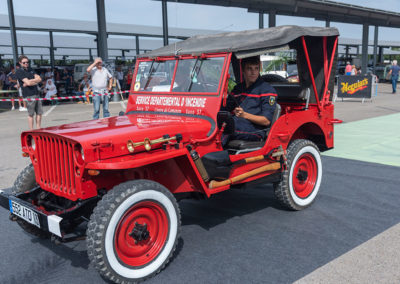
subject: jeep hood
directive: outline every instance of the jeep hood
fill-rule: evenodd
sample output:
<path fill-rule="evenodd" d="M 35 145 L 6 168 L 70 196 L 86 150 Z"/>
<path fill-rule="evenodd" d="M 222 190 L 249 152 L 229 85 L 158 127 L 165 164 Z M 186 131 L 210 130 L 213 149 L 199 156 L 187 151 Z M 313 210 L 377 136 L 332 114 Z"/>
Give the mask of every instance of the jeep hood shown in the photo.
<path fill-rule="evenodd" d="M 132 114 L 74 123 L 41 129 L 30 132 L 34 135 L 54 135 L 59 136 L 79 142 L 82 146 L 85 152 L 85 157 L 88 153 L 87 159 L 91 156 L 88 150 L 100 146 L 100 156 L 96 158 L 104 159 L 130 154 L 126 148 L 127 141 L 138 142 L 142 142 L 146 137 L 151 140 L 161 138 L 165 135 L 172 137 L 179 133 L 183 138 L 183 142 L 193 139 L 204 139 L 211 135 L 215 129 L 215 123 L 211 118 L 204 116 L 177 114 L 136 113 Z M 139 146 L 137 151 L 144 151 L 144 148 Z M 154 145 L 159 147 L 160 145 Z"/>

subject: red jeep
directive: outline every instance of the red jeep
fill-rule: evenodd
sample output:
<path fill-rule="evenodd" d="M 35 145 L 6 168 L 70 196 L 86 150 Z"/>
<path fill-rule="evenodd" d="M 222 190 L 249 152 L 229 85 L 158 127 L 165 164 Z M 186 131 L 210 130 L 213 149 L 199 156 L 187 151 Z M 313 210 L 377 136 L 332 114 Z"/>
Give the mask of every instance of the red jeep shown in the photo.
<path fill-rule="evenodd" d="M 2 192 L 0 196 L 0 204 L 11 212 L 11 220 L 15 221 L 25 230 L 37 236 L 50 237 L 56 241 L 68 241 L 86 237 L 88 254 L 92 264 L 105 278 L 118 283 L 129 283 L 143 280 L 156 274 L 166 265 L 175 250 L 181 227 L 179 206 L 177 201 L 183 198 L 206 197 L 229 189 L 235 185 L 257 180 L 273 183 L 277 200 L 289 209 L 300 210 L 310 205 L 315 199 L 320 187 L 322 176 L 320 152 L 333 148 L 333 123 L 340 122 L 333 117 L 334 107 L 331 102 L 334 85 L 338 32 L 335 28 L 306 28 L 294 26 L 284 26 L 267 29 L 194 37 L 141 55 L 137 61 L 126 112 L 119 116 L 64 125 L 21 133 L 22 153 L 33 162 L 22 171 L 15 182 L 11 194 Z M 297 61 L 300 82 L 294 83 L 267 74 L 263 78 L 276 88 L 278 104 L 270 127 L 266 129 L 267 139 L 260 141 L 231 141 L 224 147 L 221 142 L 222 136 L 231 133 L 235 127 L 230 113 L 219 110 L 226 103 L 231 83 L 241 81 L 241 58 L 285 50 Z M 86 236 L 79 235 L 76 227 L 82 223 L 87 223 Z"/>

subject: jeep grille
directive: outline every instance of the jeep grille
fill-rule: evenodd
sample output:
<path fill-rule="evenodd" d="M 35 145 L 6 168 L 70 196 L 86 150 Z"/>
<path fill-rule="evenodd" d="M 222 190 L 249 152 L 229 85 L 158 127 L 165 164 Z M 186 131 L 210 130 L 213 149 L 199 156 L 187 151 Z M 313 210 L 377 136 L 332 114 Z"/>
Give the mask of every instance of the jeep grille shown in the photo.
<path fill-rule="evenodd" d="M 39 183 L 42 188 L 55 194 L 60 196 L 69 197 L 76 196 L 77 192 L 78 177 L 76 177 L 75 172 L 74 149 L 75 143 L 58 137 L 41 135 L 41 136 L 34 136 L 36 146 L 35 155 L 37 162 L 35 168 L 36 181 Z"/>

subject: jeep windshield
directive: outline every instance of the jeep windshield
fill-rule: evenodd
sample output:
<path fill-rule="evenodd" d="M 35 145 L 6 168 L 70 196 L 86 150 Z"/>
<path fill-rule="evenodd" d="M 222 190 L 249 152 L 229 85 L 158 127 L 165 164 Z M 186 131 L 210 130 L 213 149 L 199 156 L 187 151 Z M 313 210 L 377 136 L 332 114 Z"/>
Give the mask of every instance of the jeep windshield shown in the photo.
<path fill-rule="evenodd" d="M 150 60 L 140 61 L 138 67 L 133 90 L 135 92 L 149 92 L 160 93 L 164 92 L 183 93 L 212 93 L 214 94 L 218 92 L 221 80 L 225 57 L 221 56 L 217 57 L 190 57 L 186 59 Z"/>

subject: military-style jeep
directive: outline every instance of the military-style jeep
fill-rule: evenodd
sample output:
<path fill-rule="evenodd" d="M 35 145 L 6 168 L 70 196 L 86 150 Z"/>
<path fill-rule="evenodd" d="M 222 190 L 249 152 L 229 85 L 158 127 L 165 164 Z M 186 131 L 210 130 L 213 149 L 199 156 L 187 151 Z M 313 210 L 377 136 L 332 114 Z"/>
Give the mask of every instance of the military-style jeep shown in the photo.
<path fill-rule="evenodd" d="M 118 116 L 23 132 L 21 138 L 23 155 L 30 158 L 31 164 L 20 173 L 10 193 L 1 192 L 0 204 L 11 212 L 10 218 L 15 221 L 25 230 L 37 236 L 48 237 L 60 242 L 86 237 L 88 255 L 92 264 L 102 276 L 117 283 L 129 283 L 143 280 L 156 274 L 167 264 L 175 249 L 181 228 L 180 212 L 177 200 L 194 197 L 209 197 L 222 191 L 229 190 L 231 186 L 257 180 L 272 183 L 277 201 L 292 210 L 300 210 L 310 205 L 316 198 L 322 180 L 322 166 L 320 152 L 333 148 L 334 130 L 334 107 L 331 103 L 334 85 L 334 76 L 337 54 L 338 31 L 334 28 L 307 28 L 295 26 L 284 26 L 276 28 L 193 37 L 142 55 L 137 60 L 126 112 Z M 235 126 L 231 114 L 220 110 L 225 105 L 232 82 L 242 80 L 241 60 L 247 57 L 285 50 L 290 53 L 298 65 L 299 83 L 289 83 L 284 80 L 274 81 L 275 76 L 263 76 L 277 91 L 277 106 L 270 127 L 265 129 L 266 139 L 259 141 L 247 141 L 233 140 L 223 146 L 222 139 L 234 131 Z M 86 235 L 77 235 L 77 227 L 87 223 Z"/>

